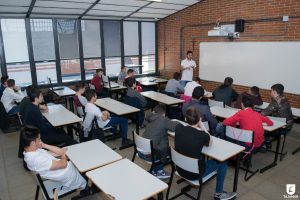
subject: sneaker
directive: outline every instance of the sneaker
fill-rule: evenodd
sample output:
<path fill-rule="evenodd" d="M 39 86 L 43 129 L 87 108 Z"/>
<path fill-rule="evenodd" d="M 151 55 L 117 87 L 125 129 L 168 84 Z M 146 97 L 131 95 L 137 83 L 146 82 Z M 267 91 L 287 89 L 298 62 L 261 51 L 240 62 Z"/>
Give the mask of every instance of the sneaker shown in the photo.
<path fill-rule="evenodd" d="M 232 192 L 226 193 L 228 192 L 225 192 L 221 193 L 217 193 L 214 195 L 214 199 L 217 200 L 228 200 L 235 199 L 236 197 L 236 193 Z"/>
<path fill-rule="evenodd" d="M 163 170 L 159 170 L 159 171 L 153 173 L 152 171 L 152 173 L 153 175 L 160 179 L 166 179 L 170 178 L 170 174 Z"/>
<path fill-rule="evenodd" d="M 132 140 L 128 139 L 123 139 L 122 142 L 122 146 L 128 146 L 133 144 Z"/>

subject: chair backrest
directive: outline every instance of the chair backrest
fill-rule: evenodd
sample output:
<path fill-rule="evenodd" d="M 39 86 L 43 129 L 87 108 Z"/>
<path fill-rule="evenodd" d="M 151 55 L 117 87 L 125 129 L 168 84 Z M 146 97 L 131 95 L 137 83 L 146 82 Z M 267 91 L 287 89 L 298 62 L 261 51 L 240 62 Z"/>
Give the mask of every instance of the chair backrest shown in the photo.
<path fill-rule="evenodd" d="M 226 137 L 231 139 L 235 141 L 239 141 L 243 142 L 252 143 L 253 145 L 254 139 L 254 135 L 253 131 L 247 130 L 245 130 L 229 126 L 226 126 L 226 134 L 225 132 Z"/>
<path fill-rule="evenodd" d="M 194 158 L 188 157 L 181 154 L 176 151 L 171 147 L 171 158 L 175 166 L 177 166 L 186 171 L 188 171 L 194 173 L 199 174 L 199 160 Z"/>
<path fill-rule="evenodd" d="M 213 100 L 212 99 L 208 99 L 208 103 L 209 107 L 215 106 L 219 107 L 223 107 L 224 109 L 224 102 Z"/>
<path fill-rule="evenodd" d="M 286 122 L 287 120 L 287 118 L 280 117 L 268 116 L 267 116 L 269 119 L 282 122 Z"/>
<path fill-rule="evenodd" d="M 88 84 L 89 86 L 89 88 L 95 90 L 96 89 L 94 85 L 90 83 Z"/>
<path fill-rule="evenodd" d="M 134 138 L 134 142 L 138 150 L 138 151 L 142 151 L 144 153 L 150 153 L 148 154 L 152 153 L 151 144 L 151 140 L 149 139 L 145 139 L 147 138 L 142 137 L 139 135 L 134 131 L 133 134 Z"/>

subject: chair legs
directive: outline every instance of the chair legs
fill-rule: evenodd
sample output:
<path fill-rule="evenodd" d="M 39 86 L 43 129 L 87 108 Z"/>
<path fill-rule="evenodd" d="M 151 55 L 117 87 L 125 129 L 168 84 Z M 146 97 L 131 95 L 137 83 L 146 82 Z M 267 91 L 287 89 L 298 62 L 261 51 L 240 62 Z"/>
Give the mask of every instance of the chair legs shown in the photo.
<path fill-rule="evenodd" d="M 244 180 L 247 181 L 251 178 L 259 171 L 258 169 L 254 171 L 250 170 L 251 166 L 252 155 L 250 154 L 248 159 L 249 159 L 247 163 L 246 161 L 246 168 L 242 167 L 239 168 L 245 171 Z M 249 174 L 251 175 L 248 175 Z"/>
<path fill-rule="evenodd" d="M 181 192 L 170 198 L 169 199 L 169 195 L 170 191 L 174 176 L 175 170 L 175 168 L 172 164 L 172 170 L 168 185 L 167 193 L 166 194 L 166 200 L 171 200 L 175 199 L 180 196 L 183 195 L 184 195 L 190 198 L 191 199 L 195 200 L 199 200 L 201 195 L 202 188 L 202 184 L 201 183 L 198 189 L 197 197 L 196 198 L 191 195 L 186 192 L 188 192 L 190 191 L 192 186 L 190 185 L 188 185 L 182 188 L 181 191 Z M 184 181 L 185 180 L 181 179 L 177 181 L 177 184 L 184 182 Z"/>
<path fill-rule="evenodd" d="M 285 156 L 287 153 L 288 152 L 284 152 L 283 153 L 286 139 L 286 133 L 284 136 L 282 147 L 280 154 L 280 161 L 282 161 Z"/>
<path fill-rule="evenodd" d="M 300 151 L 300 147 L 299 147 L 295 149 L 292 153 L 293 155 Z"/>
<path fill-rule="evenodd" d="M 36 191 L 35 200 L 38 200 L 39 196 L 39 189 L 41 188 L 37 185 Z"/>

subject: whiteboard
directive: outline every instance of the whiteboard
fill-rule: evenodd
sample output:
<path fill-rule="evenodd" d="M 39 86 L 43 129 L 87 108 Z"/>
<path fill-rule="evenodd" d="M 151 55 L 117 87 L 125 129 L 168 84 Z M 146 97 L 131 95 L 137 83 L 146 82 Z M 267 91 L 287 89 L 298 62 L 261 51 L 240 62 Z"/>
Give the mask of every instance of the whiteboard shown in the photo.
<path fill-rule="evenodd" d="M 232 77 L 234 80 L 234 84 L 246 86 L 257 86 L 264 89 L 270 89 L 271 86 L 276 83 L 282 83 L 285 88 L 285 92 L 297 94 L 300 94 L 300 42 L 201 42 L 199 46 L 200 51 L 199 62 L 200 64 L 199 77 L 204 80 L 223 82 L 224 78 L 228 76 Z"/>

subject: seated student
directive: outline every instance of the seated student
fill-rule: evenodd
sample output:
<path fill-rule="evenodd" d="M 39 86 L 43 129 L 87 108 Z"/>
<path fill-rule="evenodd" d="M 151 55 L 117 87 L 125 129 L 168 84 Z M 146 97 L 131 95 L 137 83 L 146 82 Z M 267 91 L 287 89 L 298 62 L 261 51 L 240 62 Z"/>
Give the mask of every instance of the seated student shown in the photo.
<path fill-rule="evenodd" d="M 195 107 L 190 107 L 186 112 L 185 118 L 188 124 L 186 127 L 181 124 L 177 125 L 175 129 L 175 150 L 180 153 L 186 156 L 197 159 L 202 159 L 204 155 L 201 154 L 203 146 L 209 146 L 213 143 L 212 138 L 209 133 L 198 129 L 201 127 L 201 121 L 200 114 Z M 206 165 L 201 168 L 204 169 L 203 177 L 217 170 L 216 188 L 214 198 L 215 200 L 222 199 L 231 199 L 235 197 L 237 193 L 228 193 L 224 192 L 223 188 L 227 170 L 227 166 L 226 162 L 221 163 L 211 159 L 212 160 L 207 160 L 202 164 Z M 197 174 L 189 172 L 177 167 L 178 173 L 183 177 L 189 180 L 203 179 Z"/>
<path fill-rule="evenodd" d="M 180 82 L 180 74 L 179 72 L 175 72 L 173 75 L 173 79 L 168 80 L 165 90 L 165 92 L 171 93 L 175 96 L 180 93 L 183 93 L 184 91 L 184 87 L 180 84 L 179 80 Z"/>
<path fill-rule="evenodd" d="M 231 86 L 233 82 L 233 79 L 230 77 L 226 77 L 223 84 L 217 88 L 213 91 L 213 96 L 216 101 L 220 101 L 224 102 L 227 106 L 231 106 L 231 103 L 237 99 L 238 95 L 238 94 Z"/>
<path fill-rule="evenodd" d="M 126 66 L 122 66 L 121 69 L 121 70 L 118 76 L 118 83 L 121 85 L 123 85 L 123 83 L 125 79 L 125 78 L 127 75 L 127 67 Z"/>
<path fill-rule="evenodd" d="M 127 74 L 127 75 L 124 80 L 124 85 L 128 87 L 127 79 L 128 80 L 130 78 L 134 78 L 135 80 L 135 71 L 132 69 L 128 69 Z M 136 82 L 136 86 L 135 90 L 139 91 L 137 92 L 142 92 L 142 88 L 139 82 L 137 80 Z"/>
<path fill-rule="evenodd" d="M 67 158 L 65 153 L 68 150 L 46 144 L 41 139 L 40 133 L 39 129 L 33 126 L 25 126 L 21 131 L 21 140 L 24 145 L 24 159 L 27 165 L 30 170 L 40 174 L 41 177 L 47 179 L 61 183 L 62 187 L 56 189 L 60 190 L 65 187 L 71 189 L 81 189 L 80 196 L 86 196 L 91 193 L 90 189 L 87 184 L 87 181 L 82 177 L 78 171 L 74 166 Z M 53 157 L 55 156 L 53 155 L 61 157 L 59 158 Z"/>
<path fill-rule="evenodd" d="M 162 179 L 171 177 L 168 173 L 163 170 L 163 164 L 166 164 L 168 160 L 168 156 L 170 156 L 169 142 L 168 139 L 168 131 L 170 131 L 174 132 L 175 128 L 178 123 L 179 122 L 172 121 L 165 116 L 166 112 L 166 108 L 165 105 L 157 105 L 154 109 L 154 113 L 148 113 L 146 116 L 145 120 L 146 124 L 146 128 L 143 134 L 144 137 L 152 140 L 153 143 L 154 153 L 155 158 L 160 160 L 162 164 L 155 167 L 151 173 L 155 176 Z M 142 157 L 144 156 L 146 160 L 148 159 L 144 155 L 140 156 Z"/>
<path fill-rule="evenodd" d="M 24 96 L 21 92 L 20 88 L 15 85 L 15 81 L 14 79 L 11 79 L 7 80 L 7 86 L 5 89 L 1 98 L 1 100 L 3 104 L 8 115 L 13 115 L 19 112 L 19 106 L 14 103 L 17 101 L 21 102 L 20 101 L 24 98 Z"/>
<path fill-rule="evenodd" d="M 91 79 L 91 84 L 95 86 L 95 90 L 96 90 L 98 96 L 101 96 L 102 94 L 103 87 L 102 80 L 103 70 L 101 69 L 97 69 L 95 74 L 92 80 Z"/>
<path fill-rule="evenodd" d="M 27 96 L 23 98 L 19 106 L 20 109 L 19 112 L 22 117 L 24 117 L 26 113 L 26 111 L 28 107 L 31 103 L 31 102 L 29 97 L 32 89 L 37 88 L 38 88 L 38 87 L 34 85 L 29 85 L 31 86 L 27 86 L 26 89 Z M 46 104 L 42 105 L 44 104 L 39 104 L 39 109 L 43 112 L 48 112 L 48 106 Z"/>
<path fill-rule="evenodd" d="M 67 146 L 69 145 L 76 144 L 76 140 L 75 142 L 70 136 L 66 134 L 63 130 L 54 128 L 43 116 L 39 108 L 39 106 L 43 101 L 43 97 L 41 92 L 38 88 L 35 88 L 31 89 L 29 94 L 29 98 L 31 102 L 27 107 L 24 119 L 25 124 L 37 127 L 41 132 L 41 136 L 42 140 L 48 144 L 55 145 L 62 143 L 63 143 Z"/>
<path fill-rule="evenodd" d="M 79 115 L 79 116 L 83 116 L 84 115 L 83 110 L 83 109 L 87 103 L 88 102 L 86 98 L 82 95 L 85 93 L 86 87 L 85 83 L 82 81 L 76 83 L 75 88 L 76 93 L 74 97 L 74 103 L 77 111 Z"/>
<path fill-rule="evenodd" d="M 277 117 L 287 118 L 287 130 L 290 131 L 293 125 L 293 115 L 291 109 L 291 107 L 289 101 L 284 95 L 284 86 L 281 84 L 276 84 L 271 87 L 271 102 L 268 107 L 261 112 L 264 116 L 271 115 Z"/>
<path fill-rule="evenodd" d="M 242 98 L 243 96 L 247 96 L 251 97 L 253 104 L 254 105 L 262 105 L 263 103 L 261 96 L 259 92 L 259 88 L 256 86 L 252 86 L 254 87 L 251 87 L 248 91 L 243 93 L 239 95 L 238 99 L 233 103 L 233 107 L 239 109 L 243 108 L 242 107 Z"/>
<path fill-rule="evenodd" d="M 188 103 L 184 104 L 182 109 L 182 113 L 185 115 L 187 111 L 190 107 L 193 107 L 197 109 L 197 110 L 200 114 L 202 121 L 207 121 L 209 124 L 210 130 L 213 136 L 224 138 L 224 129 L 221 123 L 219 125 L 218 122 L 212 114 L 208 105 L 202 102 L 201 100 L 204 95 L 204 89 L 200 86 L 199 86 L 195 88 L 192 94 L 192 100 Z"/>
<path fill-rule="evenodd" d="M 101 112 L 100 108 L 97 107 L 94 103 L 95 103 L 97 99 L 96 92 L 93 90 L 86 90 L 85 94 L 88 101 L 88 102 L 85 107 L 85 111 L 86 113 L 90 113 L 97 117 L 98 126 L 101 128 L 105 128 L 107 127 L 120 125 L 120 129 L 122 138 L 122 146 L 126 146 L 132 144 L 132 141 L 129 139 L 127 139 L 128 125 L 128 120 L 124 118 L 120 117 L 111 117 L 109 112 L 105 111 Z M 92 124 L 92 123 L 93 122 L 89 123 Z"/>
<path fill-rule="evenodd" d="M 197 77 L 192 81 L 187 83 L 184 89 L 184 95 L 187 96 L 192 96 L 192 94 L 195 88 L 199 86 L 203 87 L 200 84 L 200 79 L 201 78 Z M 207 92 L 204 89 L 204 94 L 205 96 Z"/>
<path fill-rule="evenodd" d="M 139 99 L 142 106 L 142 107 L 146 107 L 147 103 L 147 101 L 144 96 L 141 95 L 136 89 L 137 85 L 135 84 L 137 84 L 135 78 L 131 77 L 128 77 L 126 81 L 128 89 L 127 92 L 127 96 L 131 97 L 135 97 Z"/>
<path fill-rule="evenodd" d="M 2 76 L 1 78 L 0 93 L 0 100 L 2 96 L 4 91 L 7 86 L 7 81 L 9 77 L 7 76 Z"/>
<path fill-rule="evenodd" d="M 236 126 L 237 123 L 239 123 L 240 129 L 253 131 L 254 135 L 254 142 L 252 147 L 251 143 L 242 143 L 240 144 L 244 146 L 249 150 L 253 147 L 253 148 L 257 148 L 261 147 L 264 143 L 264 132 L 263 123 L 265 123 L 269 126 L 273 125 L 273 122 L 268 118 L 253 110 L 253 104 L 252 97 L 249 95 L 244 95 L 242 98 L 242 109 L 232 116 L 224 120 L 223 123 L 226 126 Z"/>

